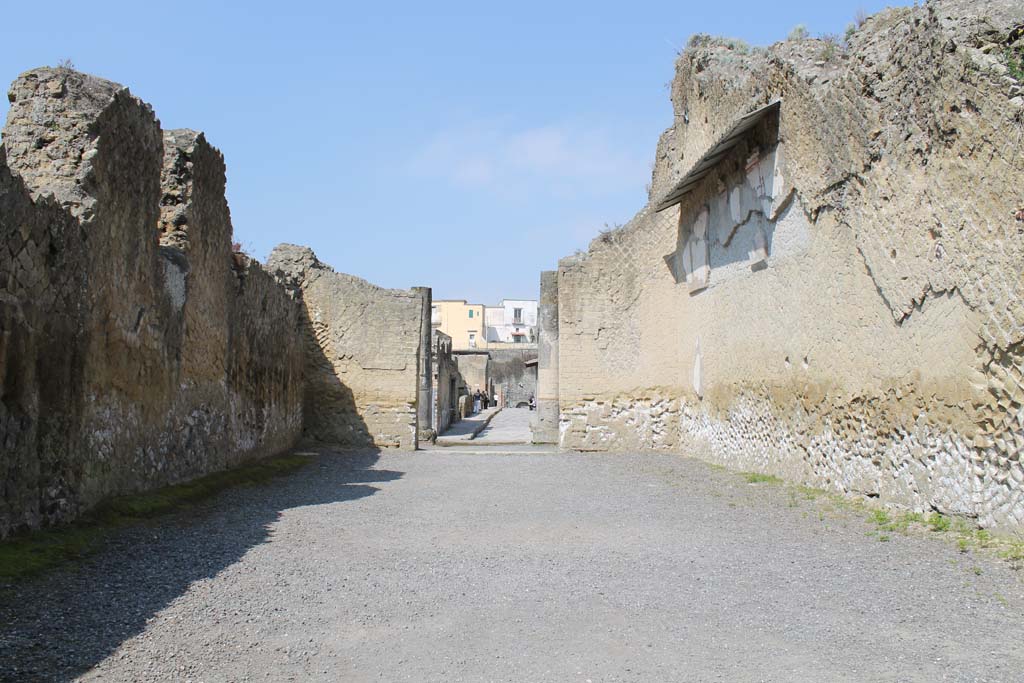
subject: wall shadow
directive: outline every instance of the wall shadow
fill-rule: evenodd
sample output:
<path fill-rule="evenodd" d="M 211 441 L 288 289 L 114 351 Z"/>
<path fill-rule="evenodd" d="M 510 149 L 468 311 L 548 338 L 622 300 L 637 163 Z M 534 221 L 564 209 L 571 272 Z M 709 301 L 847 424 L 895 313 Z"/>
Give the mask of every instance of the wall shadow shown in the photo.
<path fill-rule="evenodd" d="M 376 448 L 347 451 L 318 448 L 312 462 L 295 473 L 255 486 L 230 489 L 196 507 L 111 532 L 99 553 L 77 566 L 58 569 L 36 578 L 0 587 L 0 681 L 69 681 L 107 658 L 122 642 L 144 631 L 148 620 L 186 592 L 193 582 L 212 577 L 240 560 L 247 551 L 270 540 L 273 525 L 286 509 L 358 500 L 378 492 L 378 484 L 399 479 L 403 472 L 373 469 L 381 453 Z"/>
<path fill-rule="evenodd" d="M 374 447 L 374 438 L 359 412 L 353 391 L 341 381 L 333 364 L 319 344 L 305 301 L 303 291 L 297 282 L 291 286 L 298 296 L 299 304 L 299 316 L 298 331 L 303 345 L 303 436 L 306 440 L 318 443 L 360 447 Z"/>

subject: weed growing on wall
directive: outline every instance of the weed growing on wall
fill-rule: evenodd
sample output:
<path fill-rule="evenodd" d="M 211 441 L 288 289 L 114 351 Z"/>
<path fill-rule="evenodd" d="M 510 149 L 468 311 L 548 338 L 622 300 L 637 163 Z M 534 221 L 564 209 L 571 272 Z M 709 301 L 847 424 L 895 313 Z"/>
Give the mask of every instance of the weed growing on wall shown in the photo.
<path fill-rule="evenodd" d="M 1008 74 L 1016 80 L 1024 82 L 1024 46 L 1008 46 L 1004 48 L 1004 57 L 1008 71 Z"/>

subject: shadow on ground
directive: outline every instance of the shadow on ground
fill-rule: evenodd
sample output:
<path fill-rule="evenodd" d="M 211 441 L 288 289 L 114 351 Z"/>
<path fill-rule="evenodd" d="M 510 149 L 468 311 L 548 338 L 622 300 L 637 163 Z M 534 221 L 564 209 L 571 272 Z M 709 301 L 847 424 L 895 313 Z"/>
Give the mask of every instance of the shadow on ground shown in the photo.
<path fill-rule="evenodd" d="M 257 486 L 230 489 L 200 505 L 144 523 L 114 531 L 100 552 L 77 566 L 65 567 L 34 579 L 0 586 L 0 681 L 67 681 L 109 657 L 122 642 L 144 631 L 148 620 L 184 593 L 196 582 L 212 577 L 241 559 L 250 549 L 270 541 L 275 523 L 286 509 L 351 501 L 375 494 L 379 489 L 375 484 L 400 479 L 402 472 L 372 469 L 379 457 L 378 450 L 336 451 L 321 448 L 312 462 L 297 472 Z"/>

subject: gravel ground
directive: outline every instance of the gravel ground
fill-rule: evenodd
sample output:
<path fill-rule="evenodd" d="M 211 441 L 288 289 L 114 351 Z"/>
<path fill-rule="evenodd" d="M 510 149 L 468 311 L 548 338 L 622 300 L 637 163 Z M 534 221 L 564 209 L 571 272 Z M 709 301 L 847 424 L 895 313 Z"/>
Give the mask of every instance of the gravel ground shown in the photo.
<path fill-rule="evenodd" d="M 406 454 L 363 452 L 320 455 L 309 467 L 266 485 L 229 491 L 203 506 L 120 532 L 101 554 L 81 565 L 0 589 L 0 678 L 11 681 L 56 680 L 333 681 L 1023 681 L 1024 677 L 1024 581 L 1004 563 L 958 552 L 949 542 L 912 535 L 880 542 L 863 515 L 773 484 L 748 484 L 740 477 L 679 456 L 571 455 L 495 447 Z"/>

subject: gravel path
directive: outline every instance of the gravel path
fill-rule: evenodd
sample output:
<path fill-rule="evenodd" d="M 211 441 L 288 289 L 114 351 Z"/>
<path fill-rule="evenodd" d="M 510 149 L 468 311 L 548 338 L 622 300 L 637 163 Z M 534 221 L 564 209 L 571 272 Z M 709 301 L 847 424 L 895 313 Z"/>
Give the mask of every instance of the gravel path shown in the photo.
<path fill-rule="evenodd" d="M 204 506 L 121 532 L 105 551 L 81 566 L 0 590 L 0 679 L 13 681 L 68 680 L 81 673 L 83 680 L 309 681 L 1021 681 L 1024 677 L 1024 581 L 1002 562 L 961 554 L 944 540 L 896 535 L 881 543 L 861 514 L 833 508 L 826 498 L 809 500 L 784 485 L 756 484 L 693 460 L 665 455 L 558 455 L 530 449 L 491 448 L 404 454 L 325 454 L 301 471 L 267 485 L 229 491 Z"/>

